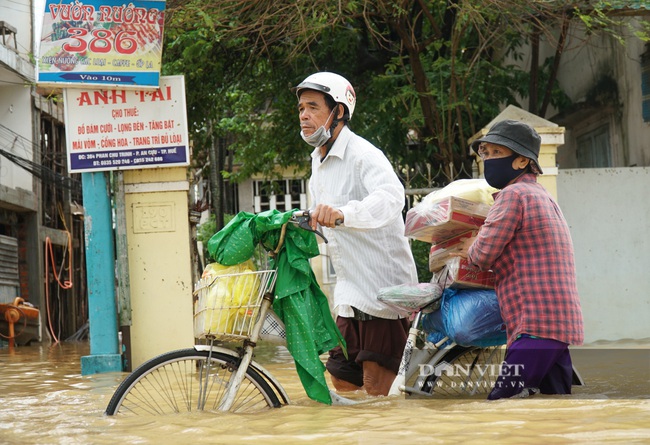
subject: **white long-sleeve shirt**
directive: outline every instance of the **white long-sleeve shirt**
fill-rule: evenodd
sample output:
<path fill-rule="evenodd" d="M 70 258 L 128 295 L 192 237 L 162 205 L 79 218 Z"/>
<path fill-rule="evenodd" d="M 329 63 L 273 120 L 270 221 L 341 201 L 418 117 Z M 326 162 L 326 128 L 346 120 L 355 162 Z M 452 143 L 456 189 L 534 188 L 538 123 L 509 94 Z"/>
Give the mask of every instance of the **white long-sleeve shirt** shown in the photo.
<path fill-rule="evenodd" d="M 337 278 L 334 294 L 334 303 L 339 315 L 350 318 L 353 314 L 350 305 L 371 315 L 383 318 L 394 319 L 404 316 L 376 299 L 379 288 L 417 282 L 417 272 L 408 241 L 404 234 L 402 211 L 405 202 L 404 189 L 388 160 L 380 150 L 345 126 L 341 131 L 325 159 L 321 162 L 320 149 L 316 148 L 312 154 L 312 175 L 308 183 L 313 205 L 326 204 L 340 209 L 344 215 L 344 224 L 335 228 L 321 228 L 329 241 L 328 248 Z"/>

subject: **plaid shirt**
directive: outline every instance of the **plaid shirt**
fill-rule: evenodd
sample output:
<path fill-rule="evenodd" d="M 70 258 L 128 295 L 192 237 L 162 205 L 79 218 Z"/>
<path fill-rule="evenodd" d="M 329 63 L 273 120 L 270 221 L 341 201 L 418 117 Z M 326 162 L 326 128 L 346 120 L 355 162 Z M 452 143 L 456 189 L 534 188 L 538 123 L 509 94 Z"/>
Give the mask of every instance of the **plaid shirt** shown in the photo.
<path fill-rule="evenodd" d="M 525 174 L 495 195 L 495 202 L 468 253 L 469 261 L 483 270 L 492 269 L 496 276 L 496 291 L 503 319 L 506 325 L 509 345 L 522 333 L 572 344 L 583 344 L 583 322 L 576 281 L 573 247 L 568 226 L 560 209 L 550 194 L 539 184 L 534 174 Z"/>

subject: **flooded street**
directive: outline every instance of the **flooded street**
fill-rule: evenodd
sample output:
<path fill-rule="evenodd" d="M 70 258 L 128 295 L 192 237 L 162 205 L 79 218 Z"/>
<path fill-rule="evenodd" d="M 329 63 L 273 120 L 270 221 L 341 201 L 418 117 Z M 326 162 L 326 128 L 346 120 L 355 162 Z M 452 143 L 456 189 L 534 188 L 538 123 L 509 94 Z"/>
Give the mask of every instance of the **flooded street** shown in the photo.
<path fill-rule="evenodd" d="M 596 344 L 573 352 L 575 365 L 588 385 L 575 388 L 572 396 L 536 396 L 531 398 L 490 402 L 482 400 L 444 400 L 389 398 L 375 398 L 357 406 L 333 407 L 321 405 L 307 398 L 298 380 L 291 358 L 284 348 L 269 345 L 261 348 L 257 357 L 283 384 L 293 402 L 290 406 L 250 415 L 196 413 L 163 417 L 106 417 L 103 412 L 114 390 L 126 374 L 112 373 L 84 376 L 80 375 L 80 357 L 89 354 L 88 343 L 63 343 L 55 346 L 39 345 L 0 350 L 0 444 L 208 444 L 239 443 L 288 445 L 296 443 L 365 444 L 497 443 L 501 444 L 594 443 L 648 443 L 650 439 L 650 351 L 648 341 Z"/>

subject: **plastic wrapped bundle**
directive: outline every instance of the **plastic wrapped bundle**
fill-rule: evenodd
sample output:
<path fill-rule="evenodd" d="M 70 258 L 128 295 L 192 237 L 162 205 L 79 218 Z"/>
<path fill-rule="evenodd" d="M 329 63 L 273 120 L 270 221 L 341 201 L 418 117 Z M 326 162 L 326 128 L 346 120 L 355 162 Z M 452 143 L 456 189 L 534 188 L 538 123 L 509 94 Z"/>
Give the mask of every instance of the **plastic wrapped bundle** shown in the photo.
<path fill-rule="evenodd" d="M 465 232 L 479 228 L 483 223 L 491 205 L 494 201 L 492 195 L 497 189 L 490 187 L 484 179 L 466 179 L 454 181 L 444 188 L 433 192 L 424 197 L 422 201 L 416 205 L 407 212 L 405 223 L 405 235 L 410 238 L 433 243 L 441 242 L 459 235 Z"/>
<path fill-rule="evenodd" d="M 442 288 L 439 284 L 433 283 L 418 283 L 416 284 L 406 284 L 382 288 L 379 292 L 377 299 L 401 312 L 416 312 L 423 308 L 428 311 L 432 311 L 438 309 L 440 305 L 440 299 L 442 295 Z"/>
<path fill-rule="evenodd" d="M 439 312 L 426 315 L 423 321 L 423 328 L 428 332 L 441 332 L 460 345 L 484 347 L 506 344 L 506 332 L 505 325 L 502 319 L 498 302 L 495 291 L 486 289 L 447 289 L 443 292 L 441 308 Z"/>

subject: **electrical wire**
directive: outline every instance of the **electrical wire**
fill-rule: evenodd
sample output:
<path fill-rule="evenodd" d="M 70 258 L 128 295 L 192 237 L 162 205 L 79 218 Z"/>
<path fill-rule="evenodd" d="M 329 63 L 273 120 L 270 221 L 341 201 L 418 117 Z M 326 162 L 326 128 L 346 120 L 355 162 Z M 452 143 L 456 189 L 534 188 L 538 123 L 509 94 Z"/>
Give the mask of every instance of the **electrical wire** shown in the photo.
<path fill-rule="evenodd" d="M 0 154 L 17 165 L 41 180 L 47 183 L 58 185 L 71 190 L 81 190 L 81 185 L 79 181 L 55 172 L 48 168 L 35 162 L 17 156 L 0 148 Z"/>
<path fill-rule="evenodd" d="M 57 272 L 54 260 L 54 254 L 51 240 L 49 236 L 45 238 L 45 292 L 48 324 L 49 330 L 56 344 L 59 340 L 52 325 L 52 316 L 50 310 L 49 279 L 49 266 L 48 259 L 50 260 L 54 277 L 60 288 L 65 290 L 73 288 L 72 274 L 73 276 L 73 261 L 72 236 L 66 224 L 62 208 L 59 203 L 57 208 L 65 230 L 68 240 L 67 246 L 63 253 L 63 258 L 58 273 Z M 65 268 L 64 268 L 66 253 L 68 258 L 68 265 L 67 270 L 69 279 L 62 282 L 60 278 Z M 63 307 L 59 306 L 59 316 Z"/>
<path fill-rule="evenodd" d="M 81 191 L 81 182 L 68 176 L 63 175 L 54 171 L 49 168 L 28 159 L 21 157 L 0 147 L 0 154 L 18 166 L 29 172 L 36 177 L 45 183 L 57 185 L 75 191 Z M 10 133 L 13 139 L 12 146 L 18 141 L 34 146 L 33 147 L 37 153 L 39 146 L 28 140 L 1 124 L 0 129 Z"/>

